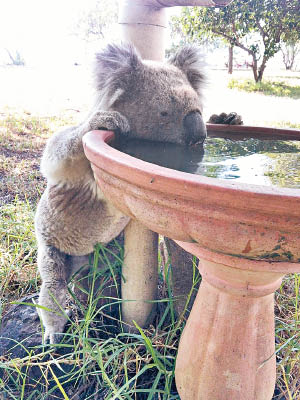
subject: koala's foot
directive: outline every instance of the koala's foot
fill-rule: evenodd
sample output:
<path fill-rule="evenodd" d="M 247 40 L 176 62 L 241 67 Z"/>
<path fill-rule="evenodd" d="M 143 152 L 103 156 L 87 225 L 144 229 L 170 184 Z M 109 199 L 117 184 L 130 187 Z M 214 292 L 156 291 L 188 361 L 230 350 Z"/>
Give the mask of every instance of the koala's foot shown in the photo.
<path fill-rule="evenodd" d="M 65 296 L 63 299 L 61 295 L 54 297 L 53 292 L 53 287 L 50 289 L 46 287 L 42 287 L 39 299 L 39 305 L 40 305 L 48 309 L 46 310 L 39 308 L 39 314 L 45 329 L 44 332 L 44 340 L 45 344 L 49 339 L 50 344 L 59 343 L 61 340 L 63 331 L 70 315 L 71 315 L 71 311 L 61 309 L 65 303 Z M 65 290 L 61 288 L 60 290 Z"/>
<path fill-rule="evenodd" d="M 70 271 L 69 259 L 70 257 L 52 246 L 40 246 L 38 250 L 38 267 L 42 280 L 42 284 L 38 304 L 43 307 L 39 309 L 40 314 L 45 330 L 45 340 L 49 339 L 50 343 L 54 343 L 58 339 L 57 335 L 63 332 L 67 319 L 64 311 L 65 307 L 67 290 L 67 283 L 69 279 Z"/>
<path fill-rule="evenodd" d="M 116 111 L 98 111 L 93 114 L 89 122 L 91 129 L 99 129 L 103 128 L 108 130 L 117 131 L 124 133 L 130 132 L 130 127 L 128 121 L 123 115 Z"/>
<path fill-rule="evenodd" d="M 43 318 L 43 323 L 45 326 L 43 342 L 46 343 L 49 341 L 50 344 L 56 344 L 60 343 L 63 336 L 63 333 L 67 319 L 65 318 L 61 318 L 56 315 L 56 316 L 55 320 L 50 322 L 49 318 L 45 324 L 45 318 Z"/>
<path fill-rule="evenodd" d="M 234 112 L 227 114 L 223 112 L 224 113 L 218 114 L 220 115 L 214 114 L 210 117 L 208 121 L 209 123 L 218 124 L 237 125 L 243 125 L 242 117 L 236 113 Z"/>

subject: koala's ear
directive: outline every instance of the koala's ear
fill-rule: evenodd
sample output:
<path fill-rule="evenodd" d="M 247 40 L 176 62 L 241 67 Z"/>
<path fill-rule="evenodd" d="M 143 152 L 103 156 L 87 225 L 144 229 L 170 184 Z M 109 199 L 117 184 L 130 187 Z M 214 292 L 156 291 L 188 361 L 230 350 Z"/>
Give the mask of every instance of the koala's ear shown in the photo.
<path fill-rule="evenodd" d="M 124 91 L 130 82 L 134 73 L 142 64 L 141 58 L 134 47 L 134 46 L 128 43 L 124 43 L 120 44 L 108 44 L 103 50 L 96 54 L 96 58 L 94 68 L 95 84 L 97 91 L 104 91 L 103 95 L 114 96 L 115 93 Z"/>
<path fill-rule="evenodd" d="M 205 75 L 203 72 L 203 67 L 204 65 L 203 58 L 200 52 L 199 48 L 191 45 L 186 45 L 180 50 L 172 57 L 167 62 L 174 65 L 178 68 L 186 75 L 189 82 L 199 95 L 201 94 L 201 90 L 204 85 L 206 81 Z"/>

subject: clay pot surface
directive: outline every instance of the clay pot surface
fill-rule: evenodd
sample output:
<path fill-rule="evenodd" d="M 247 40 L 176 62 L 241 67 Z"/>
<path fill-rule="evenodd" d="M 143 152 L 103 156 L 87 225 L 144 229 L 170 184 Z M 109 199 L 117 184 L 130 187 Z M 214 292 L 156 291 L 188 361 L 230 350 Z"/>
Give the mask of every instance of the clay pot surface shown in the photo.
<path fill-rule="evenodd" d="M 91 162 L 97 180 L 106 197 L 126 214 L 138 220 L 150 229 L 180 242 L 186 249 L 199 257 L 203 252 L 211 258 L 217 256 L 217 262 L 221 262 L 220 257 L 225 256 L 226 260 L 240 258 L 261 261 L 256 264 L 244 262 L 245 268 L 266 268 L 275 272 L 293 272 L 299 268 L 295 264 L 300 262 L 300 190 L 294 189 L 240 183 L 186 173 L 162 167 L 134 158 L 115 149 L 108 144 L 113 141 L 114 133 L 107 131 L 92 131 L 84 137 L 85 154 Z M 279 138 L 300 138 L 300 131 L 240 126 L 226 126 L 207 124 L 208 132 L 216 133 L 221 136 L 228 131 L 236 135 L 248 134 L 251 138 L 260 135 L 275 135 Z"/>

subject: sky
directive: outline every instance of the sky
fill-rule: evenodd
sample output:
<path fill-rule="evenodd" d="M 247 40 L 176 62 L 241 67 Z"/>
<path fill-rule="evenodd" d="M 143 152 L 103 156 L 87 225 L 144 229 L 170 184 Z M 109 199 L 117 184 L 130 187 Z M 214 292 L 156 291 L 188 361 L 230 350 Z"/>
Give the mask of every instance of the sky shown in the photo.
<path fill-rule="evenodd" d="M 27 65 L 52 64 L 56 63 L 58 58 L 63 62 L 68 63 L 77 61 L 79 64 L 85 55 L 85 50 L 84 43 L 80 41 L 72 32 L 74 32 L 74 25 L 82 13 L 92 7 L 96 0 L 0 0 L 0 65 L 4 60 L 9 61 L 5 48 L 13 52 L 19 50 L 24 57 Z M 179 7 L 173 7 L 171 13 L 178 12 Z"/>
<path fill-rule="evenodd" d="M 2 52 L 2 58 L 4 53 L 3 49 L 7 48 L 12 51 L 17 50 L 21 51 L 29 64 L 34 64 L 45 63 L 46 60 L 52 61 L 52 56 L 66 58 L 66 53 L 77 53 L 79 44 L 75 36 L 70 34 L 75 22 L 83 11 L 85 9 L 93 5 L 94 0 L 0 0 L 0 48 Z"/>

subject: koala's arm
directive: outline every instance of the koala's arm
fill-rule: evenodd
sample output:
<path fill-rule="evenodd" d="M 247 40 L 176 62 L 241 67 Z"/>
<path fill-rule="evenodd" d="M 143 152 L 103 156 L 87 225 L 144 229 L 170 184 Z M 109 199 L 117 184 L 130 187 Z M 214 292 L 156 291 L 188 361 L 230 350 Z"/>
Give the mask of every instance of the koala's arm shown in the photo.
<path fill-rule="evenodd" d="M 91 169 L 88 161 L 85 156 L 82 141 L 83 135 L 91 130 L 103 128 L 105 129 L 123 132 L 128 132 L 130 129 L 127 119 L 119 113 L 115 111 L 97 111 L 90 116 L 85 122 L 78 126 L 67 128 L 57 132 L 48 140 L 46 147 L 44 151 L 41 163 L 41 171 L 47 179 L 49 183 L 53 184 L 64 183 L 74 183 L 87 178 L 87 176 L 92 177 Z"/>

